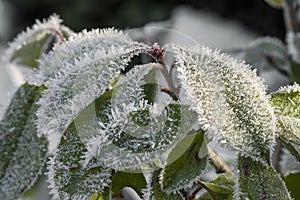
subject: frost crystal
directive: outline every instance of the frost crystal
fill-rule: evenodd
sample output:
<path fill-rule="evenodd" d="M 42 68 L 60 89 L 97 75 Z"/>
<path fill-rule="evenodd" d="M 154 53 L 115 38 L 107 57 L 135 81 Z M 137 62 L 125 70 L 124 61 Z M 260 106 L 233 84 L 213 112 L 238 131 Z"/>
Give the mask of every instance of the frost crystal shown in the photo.
<path fill-rule="evenodd" d="M 141 52 L 147 47 L 132 41 L 127 35 L 113 29 L 98 30 L 84 31 L 69 38 L 67 42 L 56 44 L 52 52 L 40 59 L 40 69 L 37 78 L 40 83 L 45 82 L 48 88 L 43 94 L 42 98 L 39 102 L 41 106 L 37 113 L 38 119 L 37 118 L 38 135 L 51 134 L 55 132 L 61 134 L 80 111 L 108 89 L 120 72 L 128 63 L 133 56 Z"/>
<path fill-rule="evenodd" d="M 262 161 L 269 161 L 269 153 L 274 144 L 275 130 L 275 119 L 274 112 L 265 91 L 265 87 L 254 71 L 251 70 L 249 66 L 235 60 L 224 54 L 202 47 L 181 48 L 177 46 L 173 46 L 176 53 L 179 77 L 186 94 L 192 103 L 192 109 L 198 113 L 199 117 L 199 121 L 205 128 L 207 133 L 218 137 L 221 141 L 226 140 L 228 146 L 238 149 L 243 154 Z"/>

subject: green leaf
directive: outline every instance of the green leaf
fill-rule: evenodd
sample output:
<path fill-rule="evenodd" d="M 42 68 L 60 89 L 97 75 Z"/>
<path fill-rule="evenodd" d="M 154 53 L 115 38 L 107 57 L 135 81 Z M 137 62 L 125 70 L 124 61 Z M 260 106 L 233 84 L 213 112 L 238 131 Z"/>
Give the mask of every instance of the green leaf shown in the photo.
<path fill-rule="evenodd" d="M 208 157 L 208 150 L 206 144 L 204 140 L 204 131 L 201 131 L 195 134 L 189 134 L 182 140 L 177 145 L 170 154 L 167 160 L 166 165 L 162 173 L 162 186 L 163 190 L 169 193 L 176 190 L 184 188 L 189 185 L 198 178 L 205 168 L 207 163 Z"/>
<path fill-rule="evenodd" d="M 159 177 L 161 173 L 161 170 L 157 170 L 153 172 L 150 182 L 147 184 L 151 184 L 149 185 L 148 185 L 147 189 L 144 189 L 144 194 L 143 199 L 148 200 L 156 200 L 160 199 L 169 200 L 183 200 L 183 198 L 179 191 L 176 191 L 169 194 L 165 193 L 161 188 L 160 179 Z"/>
<path fill-rule="evenodd" d="M 235 195 L 239 199 L 261 200 L 282 200 L 291 199 L 289 193 L 286 188 L 284 183 L 280 177 L 276 172 L 273 167 L 269 166 L 264 166 L 261 162 L 255 161 L 249 158 L 239 155 L 238 160 L 238 178 L 236 187 L 238 187 L 238 191 Z"/>
<path fill-rule="evenodd" d="M 292 197 L 295 199 L 293 200 L 300 200 L 300 195 L 299 184 L 300 176 L 300 172 L 296 173 L 291 173 L 288 175 L 284 177 L 283 178 L 284 182 L 285 180 L 286 186 L 290 192 Z"/>
<path fill-rule="evenodd" d="M 158 69 L 151 69 L 149 73 L 144 76 L 144 79 L 146 84 L 143 85 L 143 90 L 145 94 L 145 99 L 146 99 L 152 104 L 154 103 L 157 95 L 158 89 L 158 82 L 156 78 L 157 70 Z"/>
<path fill-rule="evenodd" d="M 86 199 L 95 193 L 99 193 L 103 192 L 105 188 L 111 183 L 110 178 L 111 174 L 109 169 L 105 169 L 98 165 L 95 159 L 90 160 L 88 164 L 84 165 L 81 163 L 82 157 L 87 151 L 84 145 L 77 134 L 77 130 L 75 125 L 73 121 L 64 133 L 59 145 L 57 148 L 53 158 L 49 161 L 49 167 L 48 180 L 50 184 L 51 193 L 53 194 L 54 198 L 67 199 Z"/>
<path fill-rule="evenodd" d="M 279 136 L 288 143 L 291 142 L 300 145 L 300 88 L 296 83 L 295 85 L 282 88 L 276 92 L 271 95 L 271 101 L 276 110 L 276 113 L 278 116 L 277 124 Z"/>
<path fill-rule="evenodd" d="M 26 83 L 20 87 L 13 97 L 9 106 L 3 118 L 0 123 L 0 199 L 10 200 L 10 199 L 14 200 L 19 198 L 22 194 L 34 184 L 45 162 L 47 149 L 47 139 L 44 137 L 39 138 L 36 134 L 35 120 L 36 118 L 35 113 L 38 106 L 35 104 L 41 95 L 41 91 L 45 88 L 42 86 L 34 86 Z"/>
<path fill-rule="evenodd" d="M 221 174 L 217 176 L 217 178 L 210 182 L 198 181 L 198 184 L 199 182 L 201 186 L 207 190 L 210 197 L 214 200 L 232 200 L 233 198 L 234 185 L 234 181 L 232 176 L 227 174 Z M 202 196 L 198 199 L 196 200 L 203 200 L 208 197 L 205 195 L 206 196 Z"/>
<path fill-rule="evenodd" d="M 114 174 L 112 178 L 112 189 L 113 197 L 120 197 L 121 195 L 122 189 L 125 187 L 130 187 L 134 189 L 139 195 L 142 195 L 142 189 L 146 187 L 146 181 L 143 174 L 141 173 L 135 173 L 125 172 L 119 171 Z"/>
<path fill-rule="evenodd" d="M 34 35 L 20 46 L 18 49 L 16 49 L 10 60 L 12 62 L 14 61 L 19 64 L 24 65 L 28 67 L 37 68 L 38 66 L 38 60 L 44 52 L 48 50 L 52 44 L 53 39 L 55 41 L 56 37 L 54 33 L 48 30 L 44 30 L 44 31 L 39 32 Z"/>

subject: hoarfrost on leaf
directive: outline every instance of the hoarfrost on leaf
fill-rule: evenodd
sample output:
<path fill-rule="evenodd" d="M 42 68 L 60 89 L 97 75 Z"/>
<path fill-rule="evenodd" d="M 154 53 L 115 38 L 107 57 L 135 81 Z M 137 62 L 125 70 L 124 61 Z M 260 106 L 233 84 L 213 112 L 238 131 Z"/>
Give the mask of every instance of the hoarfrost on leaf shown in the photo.
<path fill-rule="evenodd" d="M 20 198 L 22 194 L 34 184 L 44 165 L 46 159 L 47 145 L 47 139 L 44 137 L 39 138 L 36 134 L 36 128 L 34 123 L 36 118 L 35 113 L 37 109 L 36 101 L 40 98 L 41 92 L 44 88 L 44 86 L 34 86 L 27 83 L 21 86 L 15 94 L 3 118 L 0 123 L 0 199 L 13 200 Z"/>
<path fill-rule="evenodd" d="M 198 46 L 186 48 L 174 45 L 171 47 L 175 50 L 180 82 L 187 96 L 192 103 L 192 109 L 198 113 L 199 117 L 199 122 L 206 128 L 206 132 L 211 136 L 214 135 L 221 140 L 227 140 L 227 146 L 232 147 L 242 152 L 243 154 L 266 163 L 269 163 L 270 151 L 274 145 L 275 133 L 275 117 L 273 109 L 266 94 L 265 87 L 254 71 L 251 70 L 249 66 L 235 60 L 224 54 L 202 47 Z M 203 117 L 206 122 L 202 122 Z"/>
<path fill-rule="evenodd" d="M 61 26 L 62 21 L 57 15 L 53 15 L 48 18 L 42 21 L 36 20 L 36 23 L 30 28 L 28 27 L 25 31 L 21 33 L 15 38 L 13 42 L 11 42 L 1 58 L 1 62 L 7 65 L 10 63 L 12 63 L 33 68 L 37 68 L 38 64 L 37 59 L 39 59 L 43 53 L 49 51 L 50 46 L 53 41 L 58 40 L 56 37 L 64 37 L 57 35 L 61 29 L 62 25 Z"/>
<path fill-rule="evenodd" d="M 274 111 L 277 115 L 277 129 L 279 136 L 289 142 L 294 143 L 300 145 L 300 86 L 295 83 L 294 85 L 282 87 L 276 92 L 271 94 L 271 101 L 276 110 Z"/>
<path fill-rule="evenodd" d="M 272 166 L 266 166 L 259 162 L 253 160 L 253 159 L 239 155 L 238 159 L 236 176 L 235 191 L 235 199 L 252 199 L 259 200 L 257 199 L 266 200 L 290 200 L 291 198 L 289 193 L 286 188 L 285 184 L 281 178 L 277 173 Z"/>
<path fill-rule="evenodd" d="M 88 151 L 85 157 L 86 162 L 94 157 L 100 161 L 104 165 L 119 170 L 126 170 L 131 169 L 140 170 L 141 165 L 148 165 L 174 146 L 179 141 L 183 138 L 187 131 L 195 121 L 195 116 L 193 112 L 189 111 L 187 106 L 171 103 L 165 106 L 163 111 L 157 115 L 150 115 L 154 106 L 147 101 L 143 85 L 148 85 L 143 78 L 154 68 L 150 65 L 145 65 L 137 66 L 126 74 L 113 89 L 97 99 L 94 105 L 92 104 L 75 119 L 76 125 L 82 140 L 86 145 Z M 91 114 L 90 110 L 96 109 L 96 114 Z"/>
<path fill-rule="evenodd" d="M 40 69 L 37 75 L 37 82 L 44 83 L 49 87 L 43 94 L 42 98 L 39 102 L 41 106 L 37 113 L 37 118 L 38 135 L 57 133 L 61 134 L 78 114 L 82 110 L 108 89 L 115 79 L 125 67 L 133 56 L 144 51 L 149 47 L 133 41 L 126 35 L 119 31 L 112 29 L 106 29 L 100 30 L 96 29 L 89 32 L 85 30 L 70 37 L 68 41 L 54 45 L 54 50 L 47 55 L 44 55 L 40 61 Z"/>
<path fill-rule="evenodd" d="M 65 200 L 84 200 L 91 196 L 96 192 L 101 193 L 110 184 L 111 180 L 110 181 L 111 174 L 110 170 L 101 166 L 97 165 L 96 160 L 91 160 L 86 167 L 81 164 L 81 158 L 86 151 L 87 151 L 83 143 L 81 142 L 76 130 L 74 123 L 71 123 L 68 129 L 64 134 L 53 156 L 48 163 L 48 179 L 50 191 L 54 199 Z"/>

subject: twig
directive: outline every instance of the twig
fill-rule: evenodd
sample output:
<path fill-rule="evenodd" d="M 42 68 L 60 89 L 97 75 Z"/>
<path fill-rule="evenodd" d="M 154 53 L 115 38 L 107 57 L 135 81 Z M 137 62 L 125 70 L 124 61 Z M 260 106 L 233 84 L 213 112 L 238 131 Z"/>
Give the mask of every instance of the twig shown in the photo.
<path fill-rule="evenodd" d="M 233 173 L 229 166 L 218 156 L 216 152 L 209 148 L 208 150 L 210 158 L 210 161 L 212 165 L 216 168 L 217 172 L 224 172 L 230 175 L 233 175 Z"/>

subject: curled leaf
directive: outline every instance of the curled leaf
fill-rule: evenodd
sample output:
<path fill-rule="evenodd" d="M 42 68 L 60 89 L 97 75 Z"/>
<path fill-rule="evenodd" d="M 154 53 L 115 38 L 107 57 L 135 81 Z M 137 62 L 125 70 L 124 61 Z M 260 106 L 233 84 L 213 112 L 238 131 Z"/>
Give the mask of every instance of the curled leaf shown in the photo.
<path fill-rule="evenodd" d="M 40 61 L 40 69 L 37 78 L 40 80 L 37 82 L 45 82 L 48 88 L 43 94 L 42 98 L 39 102 L 41 106 L 37 113 L 38 118 L 37 121 L 38 133 L 39 135 L 56 133 L 61 134 L 78 114 L 82 110 L 108 89 L 120 72 L 128 63 L 133 56 L 141 52 L 147 47 L 131 40 L 128 36 L 119 31 L 112 29 L 99 30 L 97 29 L 89 32 L 85 30 L 78 34 L 76 34 L 67 41 L 63 43 L 58 44 L 54 47 L 53 51 L 43 57 Z"/>

